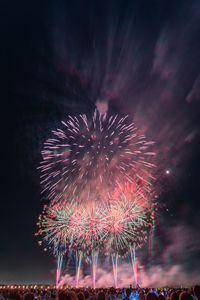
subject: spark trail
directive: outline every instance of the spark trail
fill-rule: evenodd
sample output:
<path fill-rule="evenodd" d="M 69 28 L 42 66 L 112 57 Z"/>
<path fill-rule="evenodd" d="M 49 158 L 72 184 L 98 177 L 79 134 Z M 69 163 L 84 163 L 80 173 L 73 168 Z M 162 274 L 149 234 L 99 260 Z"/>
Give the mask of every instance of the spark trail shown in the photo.
<path fill-rule="evenodd" d="M 57 261 L 56 278 L 56 286 L 58 289 L 60 279 L 62 272 L 62 268 L 63 256 L 61 253 L 59 256 L 58 254 Z"/>

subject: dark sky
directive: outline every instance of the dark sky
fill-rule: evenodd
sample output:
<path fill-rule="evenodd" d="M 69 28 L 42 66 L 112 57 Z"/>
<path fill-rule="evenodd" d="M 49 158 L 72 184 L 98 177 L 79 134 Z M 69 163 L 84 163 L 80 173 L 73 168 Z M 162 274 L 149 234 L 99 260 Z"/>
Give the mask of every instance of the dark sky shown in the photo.
<path fill-rule="evenodd" d="M 157 163 L 161 180 L 160 199 L 170 210 L 168 216 L 161 211 L 157 223 L 158 229 L 155 241 L 157 255 L 161 259 L 152 262 L 163 268 L 168 256 L 168 267 L 178 264 L 186 274 L 200 274 L 200 239 L 198 234 L 200 227 L 200 195 L 199 191 L 200 167 L 200 137 L 199 133 L 200 103 L 200 4 L 198 0 L 186 1 L 182 0 L 116 1 L 1 1 L 0 17 L 1 21 L 1 108 L 2 158 L 1 171 L 2 177 L 0 230 L 1 234 L 0 253 L 0 283 L 54 282 L 55 260 L 40 249 L 35 236 L 37 218 L 42 208 L 39 180 L 39 174 L 36 169 L 41 159 L 40 153 L 43 143 L 50 133 L 68 113 L 92 112 L 98 99 L 107 100 L 110 111 L 123 113 L 128 112 L 144 130 L 146 134 L 156 142 Z M 166 168 L 170 170 L 170 176 L 165 175 Z"/>

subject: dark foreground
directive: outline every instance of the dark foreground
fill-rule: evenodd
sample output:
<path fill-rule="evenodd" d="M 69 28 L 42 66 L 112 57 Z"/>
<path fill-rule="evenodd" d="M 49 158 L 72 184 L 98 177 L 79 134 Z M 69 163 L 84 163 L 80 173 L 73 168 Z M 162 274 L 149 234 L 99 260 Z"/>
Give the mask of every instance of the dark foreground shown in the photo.
<path fill-rule="evenodd" d="M 139 286 L 136 288 L 124 288 L 120 289 L 112 288 L 101 288 L 96 289 L 90 288 L 68 288 L 56 289 L 55 287 L 47 286 L 33 286 L 29 287 L 25 286 L 0 286 L 0 300 L 64 300 L 124 300 L 122 299 L 129 300 L 200 300 L 200 286 L 198 286 L 187 288 L 162 288 L 158 289 L 150 288 L 140 288 Z"/>

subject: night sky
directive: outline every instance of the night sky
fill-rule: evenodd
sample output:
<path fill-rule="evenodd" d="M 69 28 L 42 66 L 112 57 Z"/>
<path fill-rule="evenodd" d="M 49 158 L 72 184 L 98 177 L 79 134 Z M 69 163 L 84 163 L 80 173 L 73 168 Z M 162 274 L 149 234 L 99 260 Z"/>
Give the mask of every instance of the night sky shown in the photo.
<path fill-rule="evenodd" d="M 37 230 L 36 223 L 43 204 L 37 168 L 41 159 L 41 151 L 45 140 L 67 114 L 86 113 L 93 113 L 97 99 L 107 101 L 110 112 L 129 113 L 148 136 L 156 142 L 158 174 L 158 188 L 160 200 L 169 210 L 168 214 L 163 208 L 158 215 L 155 239 L 155 254 L 151 264 L 167 269 L 178 264 L 182 273 L 186 276 L 200 279 L 200 195 L 199 191 L 200 169 L 200 37 L 200 2 L 183 0 L 93 1 L 31 1 L 1 1 L 0 17 L 1 21 L 1 111 L 2 155 L 1 172 L 2 176 L 0 230 L 0 283 L 10 283 L 53 282 L 55 273 L 55 259 L 44 252 L 38 245 L 34 234 Z M 170 170 L 170 174 L 166 174 L 166 170 Z"/>

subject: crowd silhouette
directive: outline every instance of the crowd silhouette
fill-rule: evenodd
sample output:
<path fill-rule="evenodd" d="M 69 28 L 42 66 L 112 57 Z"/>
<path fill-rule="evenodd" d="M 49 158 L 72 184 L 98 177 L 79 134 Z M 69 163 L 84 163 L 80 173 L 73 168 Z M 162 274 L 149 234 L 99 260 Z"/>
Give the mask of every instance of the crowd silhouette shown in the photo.
<path fill-rule="evenodd" d="M 6 285 L 0 289 L 0 300 L 200 300 L 200 286 L 196 285 L 195 287 L 185 288 L 142 288 L 138 287 L 133 289 L 130 285 L 130 288 L 95 288 L 97 289 L 89 288 L 64 288 L 60 289 L 50 288 L 27 288 L 23 289 L 17 288 L 6 288 Z"/>

